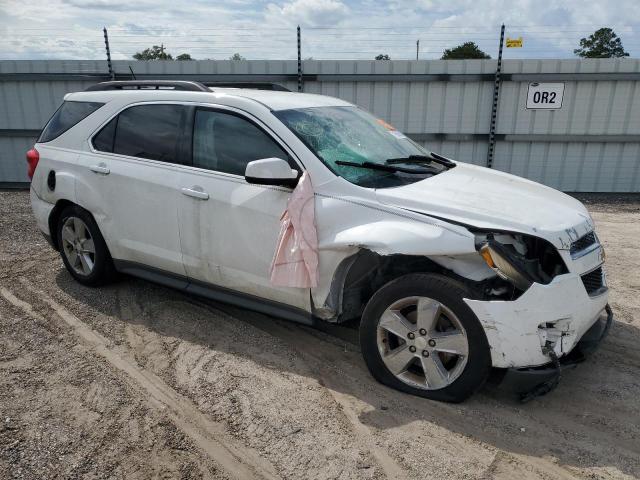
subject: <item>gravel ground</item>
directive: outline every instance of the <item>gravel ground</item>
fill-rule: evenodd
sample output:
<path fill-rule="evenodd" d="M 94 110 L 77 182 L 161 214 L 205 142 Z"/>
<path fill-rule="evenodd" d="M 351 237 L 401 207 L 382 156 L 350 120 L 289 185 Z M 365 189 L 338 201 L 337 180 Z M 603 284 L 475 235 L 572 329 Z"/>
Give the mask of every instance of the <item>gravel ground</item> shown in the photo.
<path fill-rule="evenodd" d="M 26 192 L 0 192 L 0 478 L 279 478 L 306 479 L 431 478 L 435 479 L 640 478 L 640 273 L 640 199 L 636 196 L 579 196 L 591 209 L 606 250 L 612 305 L 617 318 L 609 336 L 589 362 L 566 374 L 556 390 L 523 406 L 501 387 L 488 386 L 461 406 L 433 402 L 396 392 L 376 383 L 367 372 L 349 328 L 315 330 L 223 304 L 209 302 L 129 277 L 97 291 L 76 284 L 36 229 Z"/>

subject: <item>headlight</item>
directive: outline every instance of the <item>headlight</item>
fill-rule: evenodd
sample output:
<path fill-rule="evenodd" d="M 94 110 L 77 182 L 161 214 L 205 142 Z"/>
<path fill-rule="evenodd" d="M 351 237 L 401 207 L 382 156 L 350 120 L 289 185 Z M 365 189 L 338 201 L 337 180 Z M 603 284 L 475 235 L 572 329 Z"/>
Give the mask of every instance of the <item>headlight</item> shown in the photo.
<path fill-rule="evenodd" d="M 520 233 L 500 232 L 477 232 L 476 237 L 476 248 L 488 266 L 495 272 L 497 276 L 507 281 L 521 291 L 526 291 L 533 283 L 548 284 L 558 275 L 569 272 L 558 251 L 550 242 L 541 238 Z"/>
<path fill-rule="evenodd" d="M 481 245 L 479 252 L 489 267 L 493 269 L 498 276 L 510 282 L 519 289 L 523 291 L 527 290 L 534 281 L 530 274 L 525 269 L 524 265 L 521 265 L 521 261 L 501 244 L 489 238 L 486 242 Z"/>

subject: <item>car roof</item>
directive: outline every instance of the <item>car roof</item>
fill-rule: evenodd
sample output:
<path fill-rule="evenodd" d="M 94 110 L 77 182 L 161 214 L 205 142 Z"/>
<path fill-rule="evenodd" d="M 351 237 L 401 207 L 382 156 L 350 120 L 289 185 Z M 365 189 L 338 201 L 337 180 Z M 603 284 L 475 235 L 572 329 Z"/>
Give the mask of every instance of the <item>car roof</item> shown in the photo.
<path fill-rule="evenodd" d="M 148 89 L 136 90 L 132 89 L 78 92 L 66 95 L 64 100 L 77 101 L 100 101 L 107 102 L 112 100 L 125 98 L 131 102 L 160 100 L 173 101 L 183 101 L 220 103 L 226 97 L 237 97 L 249 99 L 259 103 L 272 110 L 279 110 L 335 106 L 353 106 L 352 104 L 337 98 L 322 95 L 292 92 L 251 89 L 247 88 L 209 87 L 212 93 L 163 89 L 158 90 Z"/>
<path fill-rule="evenodd" d="M 328 106 L 352 106 L 352 104 L 340 99 L 333 97 L 321 95 L 295 92 L 277 91 L 264 90 L 241 88 L 222 88 L 210 87 L 215 92 L 224 92 L 230 95 L 236 95 L 255 100 L 267 106 L 273 110 L 279 110 L 299 108 L 304 108 Z"/>

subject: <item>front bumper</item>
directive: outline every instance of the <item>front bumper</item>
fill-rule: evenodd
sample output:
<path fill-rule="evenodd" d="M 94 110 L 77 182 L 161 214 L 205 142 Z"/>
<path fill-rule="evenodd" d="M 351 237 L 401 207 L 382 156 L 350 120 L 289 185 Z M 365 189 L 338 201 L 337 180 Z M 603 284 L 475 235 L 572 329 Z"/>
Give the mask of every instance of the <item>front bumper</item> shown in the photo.
<path fill-rule="evenodd" d="M 608 295 L 606 289 L 596 296 L 588 296 L 579 274 L 568 273 L 556 277 L 547 285 L 535 283 L 517 299 L 512 301 L 499 301 L 465 300 L 482 324 L 490 347 L 493 367 L 510 368 L 533 367 L 547 364 L 550 360 L 549 352 L 544 350 L 551 348 L 558 358 L 568 355 L 589 329 L 596 323 L 607 307 Z"/>
<path fill-rule="evenodd" d="M 513 368 L 505 370 L 500 383 L 502 388 L 515 392 L 524 400 L 546 393 L 557 385 L 561 375 L 566 370 L 573 369 L 595 351 L 602 341 L 606 337 L 613 322 L 613 313 L 608 304 L 605 311 L 582 337 L 571 352 L 560 359 L 557 365 L 552 362 L 541 366 L 528 368 Z"/>

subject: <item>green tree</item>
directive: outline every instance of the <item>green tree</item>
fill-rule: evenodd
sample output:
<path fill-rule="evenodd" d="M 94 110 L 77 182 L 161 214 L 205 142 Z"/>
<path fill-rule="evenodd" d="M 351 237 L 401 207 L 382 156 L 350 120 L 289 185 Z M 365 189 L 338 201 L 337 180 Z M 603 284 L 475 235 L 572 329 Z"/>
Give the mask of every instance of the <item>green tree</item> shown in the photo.
<path fill-rule="evenodd" d="M 229 59 L 229 60 L 238 61 L 243 61 L 247 59 L 238 53 L 234 53 Z"/>
<path fill-rule="evenodd" d="M 580 48 L 574 50 L 574 54 L 580 57 L 587 58 L 597 58 L 626 57 L 630 55 L 623 48 L 621 40 L 611 28 L 606 27 L 599 29 L 587 38 L 580 39 Z"/>
<path fill-rule="evenodd" d="M 138 52 L 133 55 L 133 58 L 137 60 L 173 60 L 172 55 L 166 52 L 163 46 L 154 45 L 153 47 L 145 49 L 141 52 Z"/>
<path fill-rule="evenodd" d="M 375 57 L 375 60 L 391 60 L 390 56 L 387 54 L 380 54 Z"/>
<path fill-rule="evenodd" d="M 172 55 L 168 53 L 163 45 L 159 46 L 155 45 L 153 47 L 145 49 L 141 52 L 138 52 L 133 55 L 133 58 L 137 60 L 174 60 Z M 177 56 L 175 60 L 193 60 L 189 53 L 184 53 Z"/>
<path fill-rule="evenodd" d="M 475 42 L 469 41 L 470 42 L 465 42 L 455 48 L 449 49 L 445 49 L 441 58 L 442 60 L 467 59 L 490 59 L 491 57 L 480 49 Z"/>

